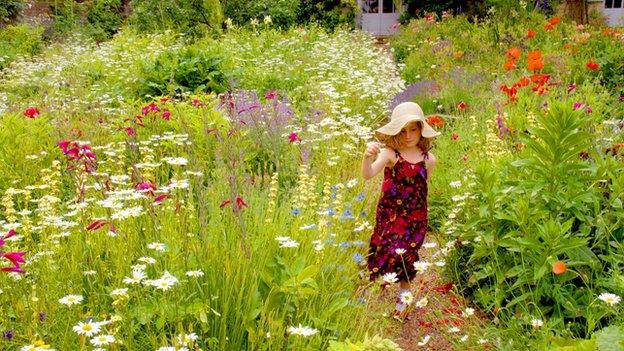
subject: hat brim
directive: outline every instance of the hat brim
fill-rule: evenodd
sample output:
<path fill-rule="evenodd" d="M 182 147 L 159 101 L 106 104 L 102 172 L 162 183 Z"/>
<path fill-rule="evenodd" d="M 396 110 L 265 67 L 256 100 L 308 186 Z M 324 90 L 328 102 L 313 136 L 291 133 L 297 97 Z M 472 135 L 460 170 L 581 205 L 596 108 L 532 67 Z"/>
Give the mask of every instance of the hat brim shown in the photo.
<path fill-rule="evenodd" d="M 406 125 L 412 122 L 421 122 L 422 125 L 421 136 L 427 138 L 431 138 L 439 136 L 441 133 L 434 130 L 426 121 L 424 117 L 417 115 L 403 115 L 398 118 L 392 120 L 385 125 L 375 130 L 375 136 L 378 140 L 382 141 L 387 139 L 398 134 Z"/>

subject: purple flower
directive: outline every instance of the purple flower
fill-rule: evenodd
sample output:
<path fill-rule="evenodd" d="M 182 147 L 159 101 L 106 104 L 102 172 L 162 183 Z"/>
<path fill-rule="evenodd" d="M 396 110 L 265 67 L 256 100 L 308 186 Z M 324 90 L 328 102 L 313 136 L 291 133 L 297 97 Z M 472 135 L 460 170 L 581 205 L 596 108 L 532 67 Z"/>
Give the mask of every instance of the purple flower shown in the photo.
<path fill-rule="evenodd" d="M 592 106 L 588 106 L 585 108 L 585 112 L 588 113 L 588 114 L 593 112 L 592 108 L 590 107 Z"/>
<path fill-rule="evenodd" d="M 7 330 L 3 333 L 3 337 L 8 340 L 10 341 L 13 337 L 14 336 L 14 332 L 11 330 Z"/>
<path fill-rule="evenodd" d="M 619 100 L 620 102 L 624 102 L 624 94 L 622 94 L 621 96 L 620 94 Z"/>
<path fill-rule="evenodd" d="M 40 321 L 40 322 L 44 322 L 46 319 L 46 313 L 44 312 L 39 312 L 38 316 Z"/>

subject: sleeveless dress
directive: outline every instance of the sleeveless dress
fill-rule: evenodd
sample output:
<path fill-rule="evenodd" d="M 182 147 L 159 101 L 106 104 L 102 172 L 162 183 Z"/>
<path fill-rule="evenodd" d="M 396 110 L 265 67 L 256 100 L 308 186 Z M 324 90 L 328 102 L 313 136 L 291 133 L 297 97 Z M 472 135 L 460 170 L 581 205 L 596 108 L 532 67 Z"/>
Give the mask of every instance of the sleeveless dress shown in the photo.
<path fill-rule="evenodd" d="M 413 265 L 419 258 L 418 251 L 423 244 L 427 228 L 428 217 L 427 200 L 427 172 L 424 160 L 428 158 L 428 153 L 423 153 L 424 159 L 418 163 L 412 163 L 405 160 L 398 151 L 396 151 L 397 161 L 392 168 L 388 167 L 384 168 L 384 179 L 382 185 L 381 194 L 376 211 L 376 223 L 370 242 L 367 264 L 370 272 L 370 280 L 374 280 L 384 274 L 394 272 L 400 281 L 411 281 L 416 276 L 416 271 Z M 397 249 L 404 250 L 402 254 L 397 253 Z"/>

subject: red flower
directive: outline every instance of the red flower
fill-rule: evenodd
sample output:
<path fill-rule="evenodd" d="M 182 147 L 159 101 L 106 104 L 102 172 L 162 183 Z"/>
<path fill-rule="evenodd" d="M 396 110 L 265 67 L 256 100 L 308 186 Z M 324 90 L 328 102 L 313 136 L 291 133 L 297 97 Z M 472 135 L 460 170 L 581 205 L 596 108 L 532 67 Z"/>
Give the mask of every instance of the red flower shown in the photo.
<path fill-rule="evenodd" d="M 247 203 L 246 203 L 242 197 L 238 196 L 237 195 L 236 200 L 235 198 L 237 208 L 240 209 L 242 207 L 248 207 Z"/>
<path fill-rule="evenodd" d="M 441 293 L 446 293 L 452 289 L 453 285 L 453 283 L 451 282 L 446 284 L 438 286 L 437 286 L 431 289 L 433 291 Z"/>
<path fill-rule="evenodd" d="M 39 110 L 35 107 L 29 107 L 24 111 L 23 115 L 29 118 L 36 118 L 40 114 Z"/>
<path fill-rule="evenodd" d="M 153 111 L 157 112 L 160 111 L 159 107 L 154 103 L 153 102 L 147 105 L 142 108 L 142 113 L 143 115 L 147 115 L 149 112 Z"/>
<path fill-rule="evenodd" d="M 586 67 L 590 69 L 591 70 L 599 70 L 600 66 L 599 64 L 594 61 L 593 62 L 593 59 L 586 64 Z"/>
<path fill-rule="evenodd" d="M 529 29 L 527 33 L 527 38 L 531 39 L 531 38 L 535 37 L 537 33 L 534 31 L 530 29 Z"/>
<path fill-rule="evenodd" d="M 552 24 L 553 26 L 557 24 L 561 21 L 559 17 L 554 17 L 549 20 L 549 24 Z"/>
<path fill-rule="evenodd" d="M 467 105 L 464 101 L 460 101 L 460 102 L 457 106 L 460 110 L 464 110 L 467 106 Z"/>
<path fill-rule="evenodd" d="M 165 200 L 165 199 L 169 197 L 170 196 L 166 194 L 162 194 L 160 195 L 159 195 L 154 198 L 154 202 L 159 203 L 160 203 Z"/>
<path fill-rule="evenodd" d="M 106 220 L 95 220 L 95 221 L 88 225 L 85 229 L 89 231 L 93 231 L 101 228 L 108 223 Z"/>
<path fill-rule="evenodd" d="M 454 141 L 459 139 L 459 134 L 457 132 L 453 132 L 451 136 L 451 139 Z"/>
<path fill-rule="evenodd" d="M 508 60 L 504 65 L 504 69 L 507 71 L 511 70 L 516 68 L 516 61 L 512 60 Z"/>
<path fill-rule="evenodd" d="M 291 132 L 289 136 L 289 141 L 292 143 L 296 141 L 300 140 L 296 132 Z"/>
<path fill-rule="evenodd" d="M 561 261 L 556 261 L 552 266 L 552 272 L 557 275 L 560 275 L 566 272 L 567 271 L 567 267 L 565 263 Z"/>

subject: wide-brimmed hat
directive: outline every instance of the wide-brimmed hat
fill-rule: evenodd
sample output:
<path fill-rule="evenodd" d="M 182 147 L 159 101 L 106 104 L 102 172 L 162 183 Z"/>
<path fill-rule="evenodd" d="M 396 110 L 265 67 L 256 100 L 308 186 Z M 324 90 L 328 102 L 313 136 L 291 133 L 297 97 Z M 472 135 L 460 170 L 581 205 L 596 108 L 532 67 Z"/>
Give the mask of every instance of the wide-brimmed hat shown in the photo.
<path fill-rule="evenodd" d="M 427 123 L 426 118 L 420 106 L 413 102 L 405 102 L 398 105 L 394 108 L 389 122 L 375 131 L 375 136 L 379 141 L 383 141 L 391 136 L 395 136 L 408 124 L 412 122 L 421 122 L 422 128 L 421 133 L 422 137 L 428 138 L 432 138 L 442 134 L 436 131 Z"/>

